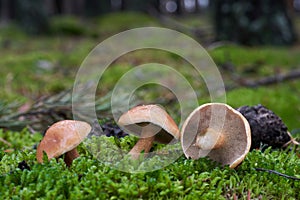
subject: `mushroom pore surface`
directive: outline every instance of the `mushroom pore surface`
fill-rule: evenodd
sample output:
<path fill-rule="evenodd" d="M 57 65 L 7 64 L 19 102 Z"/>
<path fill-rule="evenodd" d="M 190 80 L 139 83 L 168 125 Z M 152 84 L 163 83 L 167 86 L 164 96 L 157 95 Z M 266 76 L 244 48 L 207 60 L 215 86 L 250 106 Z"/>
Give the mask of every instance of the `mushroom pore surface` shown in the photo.
<path fill-rule="evenodd" d="M 244 159 L 250 148 L 251 142 L 249 122 L 238 112 L 229 106 L 221 103 L 211 103 L 209 104 L 205 104 L 194 110 L 185 122 L 182 128 L 181 135 L 181 139 L 183 150 L 186 156 L 195 159 L 207 156 L 216 161 L 225 165 L 229 165 L 233 168 Z"/>

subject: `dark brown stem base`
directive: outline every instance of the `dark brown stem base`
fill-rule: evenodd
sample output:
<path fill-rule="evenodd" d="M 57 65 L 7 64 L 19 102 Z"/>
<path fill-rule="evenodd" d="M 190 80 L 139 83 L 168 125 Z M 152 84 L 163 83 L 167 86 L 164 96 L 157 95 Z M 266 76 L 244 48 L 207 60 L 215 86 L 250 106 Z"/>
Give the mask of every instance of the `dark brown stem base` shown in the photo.
<path fill-rule="evenodd" d="M 75 158 L 79 157 L 79 155 L 76 149 L 77 148 L 73 149 L 70 151 L 65 153 L 64 161 L 68 167 L 70 167 L 74 159 L 77 159 Z"/>

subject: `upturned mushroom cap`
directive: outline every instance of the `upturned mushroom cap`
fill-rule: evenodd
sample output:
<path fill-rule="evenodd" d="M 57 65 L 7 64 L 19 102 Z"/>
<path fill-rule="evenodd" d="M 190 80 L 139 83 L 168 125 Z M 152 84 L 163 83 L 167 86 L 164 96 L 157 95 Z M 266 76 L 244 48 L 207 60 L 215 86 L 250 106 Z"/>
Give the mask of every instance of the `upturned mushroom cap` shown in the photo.
<path fill-rule="evenodd" d="M 143 135 L 144 138 L 154 136 L 155 134 L 155 141 L 166 144 L 170 142 L 174 138 L 179 140 L 179 131 L 178 127 L 174 121 L 165 110 L 160 107 L 156 105 L 141 105 L 143 106 L 138 106 L 131 109 L 125 113 L 119 118 L 118 123 L 121 126 L 140 137 L 143 129 L 147 129 L 148 135 Z"/>
<path fill-rule="evenodd" d="M 56 123 L 49 127 L 46 132 L 44 137 L 38 146 L 37 150 L 37 154 L 36 156 L 39 163 L 43 163 L 43 150 L 47 155 L 49 160 L 54 157 L 58 157 L 69 151 L 70 151 L 78 146 L 89 133 L 91 131 L 91 127 L 88 123 L 80 121 L 70 120 L 64 120 Z"/>
<path fill-rule="evenodd" d="M 225 165 L 229 165 L 231 169 L 234 168 L 243 161 L 251 146 L 251 133 L 248 121 L 237 111 L 228 105 L 220 103 L 209 103 L 200 106 L 191 113 L 184 123 L 181 132 L 181 142 L 184 153 L 186 157 L 194 159 L 199 159 L 197 158 L 208 156 L 213 160 Z"/>

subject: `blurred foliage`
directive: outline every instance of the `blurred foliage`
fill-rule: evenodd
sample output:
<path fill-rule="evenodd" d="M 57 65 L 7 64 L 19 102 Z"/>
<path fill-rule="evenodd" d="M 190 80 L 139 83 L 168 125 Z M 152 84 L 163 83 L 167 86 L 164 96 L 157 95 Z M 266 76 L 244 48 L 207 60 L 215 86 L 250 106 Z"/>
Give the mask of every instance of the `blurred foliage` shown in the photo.
<path fill-rule="evenodd" d="M 77 36 L 81 36 L 85 34 L 87 30 L 83 22 L 76 17 L 72 16 L 60 16 L 58 17 L 52 17 L 50 21 L 50 33 L 53 34 L 64 35 Z"/>
<path fill-rule="evenodd" d="M 213 59 L 217 65 L 221 65 L 227 62 L 231 62 L 241 74 L 245 70 L 246 70 L 252 67 L 254 71 L 251 73 L 259 73 L 255 75 L 267 75 L 261 73 L 268 70 L 268 74 L 272 73 L 277 68 L 282 70 L 286 70 L 298 67 L 300 63 L 300 59 L 297 55 L 299 54 L 299 50 L 297 46 L 291 47 L 292 48 L 284 47 L 265 46 L 255 47 L 249 47 L 237 45 L 223 45 L 223 46 L 215 48 L 209 52 Z"/>
<path fill-rule="evenodd" d="M 276 1 L 269 0 L 263 1 L 231 0 L 223 1 L 221 0 L 213 1 L 214 5 L 214 21 L 216 32 L 216 40 L 227 40 L 236 42 L 241 44 L 250 45 L 272 44 L 273 45 L 288 45 L 294 43 L 296 39 L 296 34 L 287 9 L 286 1 L 282 0 Z"/>
<path fill-rule="evenodd" d="M 123 12 L 111 13 L 98 18 L 94 18 L 96 23 L 94 28 L 100 32 L 101 33 L 105 33 L 105 35 L 110 34 L 118 33 L 118 32 L 134 28 L 138 28 L 146 26 L 159 26 L 159 23 L 152 17 L 148 15 L 143 13 L 136 12 L 130 11 L 132 12 Z"/>
<path fill-rule="evenodd" d="M 98 38 L 99 36 L 104 37 L 109 36 L 128 29 L 137 28 L 144 26 L 157 26 L 159 25 L 153 18 L 148 15 L 143 13 L 135 12 L 131 11 L 132 12 L 120 12 L 105 14 L 107 15 L 98 16 L 88 19 L 79 18 L 75 16 L 58 16 L 50 18 L 50 33 L 56 35 L 84 36 Z"/>
<path fill-rule="evenodd" d="M 7 102 L 12 102 L 16 99 L 21 105 L 26 102 L 32 105 L 41 97 L 55 95 L 65 90 L 72 88 L 77 71 L 81 63 L 94 46 L 111 34 L 139 25 L 156 23 L 153 19 L 141 14 L 131 12 L 122 14 L 116 13 L 96 18 L 87 24 L 75 18 L 62 17 L 61 21 L 67 21 L 77 27 L 84 28 L 83 35 L 74 37 L 67 34 L 54 34 L 50 37 L 46 36 L 30 37 L 14 26 L 0 29 L 0 66 L 0 98 Z M 277 47 L 244 47 L 236 45 L 226 45 L 208 51 L 221 71 L 225 84 L 233 84 L 231 77 L 231 72 L 222 69 L 223 64 L 229 62 L 233 64 L 237 73 L 246 79 L 251 78 L 257 78 L 278 73 L 284 73 L 299 66 L 300 62 L 299 53 L 299 48 Z M 227 93 L 228 103 L 234 107 L 245 105 L 255 105 L 261 103 L 279 115 L 291 130 L 299 128 L 299 90 L 300 86 L 299 80 L 267 86 L 256 89 L 241 89 Z M 147 50 L 133 52 L 119 58 L 108 68 L 101 79 L 101 84 L 97 91 L 97 98 L 103 97 L 113 89 L 115 83 L 120 77 L 134 66 L 149 62 L 157 62 L 166 64 L 173 67 L 186 77 L 197 92 L 200 103 L 209 102 L 210 98 L 203 81 L 186 62 L 177 56 L 160 51 Z M 180 107 L 177 105 L 177 101 L 173 101 L 174 96 L 167 93 L 165 89 L 150 86 L 141 88 L 137 96 L 141 103 L 160 103 L 165 104 L 167 111 L 178 121 Z M 94 31 L 98 33 L 98 37 L 84 37 Z M 286 103 L 291 101 L 295 106 L 293 107 Z M 54 24 L 60 21 L 59 17 Z M 111 27 L 109 30 L 103 27 Z M 137 24 L 133 22 L 137 19 Z M 240 93 L 244 95 L 241 98 Z"/>
<path fill-rule="evenodd" d="M 6 149 L 4 148 L 19 150 L 24 149 L 22 150 L 29 149 L 27 150 L 32 150 L 35 145 L 42 139 L 42 134 L 41 134 L 38 132 L 34 134 L 31 134 L 27 128 L 24 128 L 24 129 L 18 132 L 10 131 L 5 131 L 2 129 L 0 129 L 0 138 L 1 138 L 10 143 L 10 145 L 3 143 L 0 142 L 1 151 L 2 150 Z M 16 138 L 16 133 L 19 136 L 17 137 Z"/>

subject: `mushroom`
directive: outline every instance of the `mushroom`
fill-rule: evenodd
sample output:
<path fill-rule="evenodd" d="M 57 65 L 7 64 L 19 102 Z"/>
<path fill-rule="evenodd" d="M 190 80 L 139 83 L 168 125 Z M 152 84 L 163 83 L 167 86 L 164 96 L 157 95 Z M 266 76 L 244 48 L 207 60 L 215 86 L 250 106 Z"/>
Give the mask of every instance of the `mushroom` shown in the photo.
<path fill-rule="evenodd" d="M 91 130 L 91 126 L 87 123 L 82 121 L 68 120 L 64 120 L 55 123 L 51 126 L 47 130 L 44 137 L 38 146 L 37 150 L 37 154 L 36 156 L 39 163 L 43 163 L 43 151 L 47 154 L 49 160 L 55 157 L 56 158 L 64 154 L 65 154 L 64 160 L 67 166 L 70 166 L 75 158 L 80 157 L 76 149 L 76 148 L 83 140 L 89 133 Z"/>
<path fill-rule="evenodd" d="M 193 111 L 184 122 L 181 132 L 181 142 L 184 154 L 188 158 L 196 159 L 207 156 L 223 165 L 229 165 L 230 168 L 234 168 L 243 161 L 251 146 L 251 133 L 249 124 L 243 115 L 228 105 L 221 103 L 209 103 L 200 106 Z"/>
<path fill-rule="evenodd" d="M 143 106 L 138 106 L 131 109 L 125 113 L 119 118 L 118 123 L 121 126 L 140 137 L 138 141 L 133 148 L 129 152 L 133 159 L 138 159 L 143 150 L 145 154 L 149 152 L 151 148 L 154 141 L 160 143 L 167 144 L 171 142 L 174 138 L 179 140 L 179 129 L 174 121 L 165 110 L 160 107 L 156 105 L 141 105 Z"/>

